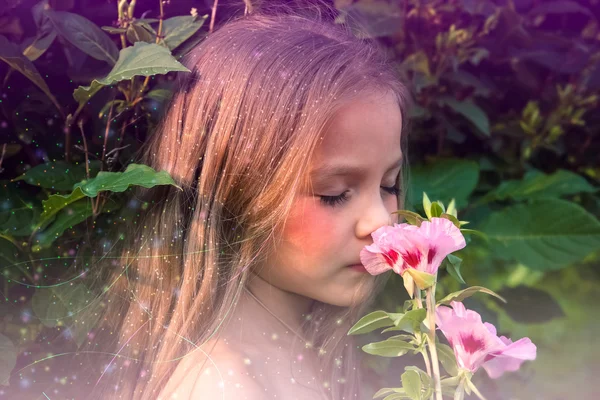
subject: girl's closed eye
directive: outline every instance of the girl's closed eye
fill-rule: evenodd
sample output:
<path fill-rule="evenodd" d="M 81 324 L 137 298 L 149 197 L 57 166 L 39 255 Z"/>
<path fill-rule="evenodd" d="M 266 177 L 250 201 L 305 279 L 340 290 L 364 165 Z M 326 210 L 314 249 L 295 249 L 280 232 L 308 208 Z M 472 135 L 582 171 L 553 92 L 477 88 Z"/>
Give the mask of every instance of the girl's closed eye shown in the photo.
<path fill-rule="evenodd" d="M 347 197 L 348 189 L 341 194 L 336 196 L 319 196 L 322 203 L 329 206 L 334 207 L 339 204 L 341 204 L 348 200 L 348 195 Z M 395 196 L 399 196 L 401 192 L 401 188 L 397 185 L 392 187 L 387 187 L 381 186 L 382 189 L 390 194 Z"/>

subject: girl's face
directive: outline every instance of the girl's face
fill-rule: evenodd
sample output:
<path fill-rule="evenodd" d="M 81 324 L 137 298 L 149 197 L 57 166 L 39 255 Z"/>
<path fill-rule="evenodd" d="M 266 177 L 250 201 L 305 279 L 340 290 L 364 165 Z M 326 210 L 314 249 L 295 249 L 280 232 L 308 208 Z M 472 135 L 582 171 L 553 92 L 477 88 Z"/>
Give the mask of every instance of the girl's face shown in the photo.
<path fill-rule="evenodd" d="M 391 93 L 386 94 L 372 93 L 346 105 L 338 114 L 323 137 L 310 166 L 309 178 L 313 187 L 307 187 L 296 197 L 292 211 L 283 229 L 281 241 L 274 254 L 256 272 L 262 279 L 279 289 L 338 306 L 349 306 L 353 300 L 358 303 L 373 288 L 374 276 L 348 267 L 352 264 L 360 264 L 359 254 L 362 248 L 373 243 L 371 233 L 382 226 L 398 222 L 396 214 L 398 198 L 396 184 L 401 168 L 402 155 L 400 141 L 402 118 L 398 103 Z"/>

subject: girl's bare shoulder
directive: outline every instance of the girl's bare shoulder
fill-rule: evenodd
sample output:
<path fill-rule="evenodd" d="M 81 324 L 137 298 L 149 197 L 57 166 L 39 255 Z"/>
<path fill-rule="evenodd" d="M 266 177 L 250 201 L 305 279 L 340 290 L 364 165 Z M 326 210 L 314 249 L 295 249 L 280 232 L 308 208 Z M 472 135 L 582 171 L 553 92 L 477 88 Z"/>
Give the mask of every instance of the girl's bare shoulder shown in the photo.
<path fill-rule="evenodd" d="M 233 347 L 225 345 L 218 341 L 213 350 L 208 354 L 199 349 L 190 354 L 180 361 L 176 369 L 159 396 L 159 400 L 169 400 L 173 399 L 184 400 L 198 399 L 207 400 L 263 400 L 270 396 L 255 377 L 251 365 L 248 361 L 247 356 Z"/>

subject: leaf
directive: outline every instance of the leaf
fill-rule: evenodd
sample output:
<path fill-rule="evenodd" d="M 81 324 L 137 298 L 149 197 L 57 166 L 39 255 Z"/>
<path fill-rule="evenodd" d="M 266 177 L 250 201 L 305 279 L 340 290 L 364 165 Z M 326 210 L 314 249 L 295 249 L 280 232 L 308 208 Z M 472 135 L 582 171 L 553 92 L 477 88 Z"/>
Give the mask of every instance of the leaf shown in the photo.
<path fill-rule="evenodd" d="M 422 400 L 421 389 L 422 385 L 419 373 L 413 370 L 406 370 L 401 376 L 402 384 L 404 389 L 411 399 L 416 400 Z"/>
<path fill-rule="evenodd" d="M 163 21 L 163 34 L 165 43 L 170 50 L 174 50 L 201 28 L 208 17 L 208 14 L 201 17 L 196 17 L 189 15 L 172 17 Z"/>
<path fill-rule="evenodd" d="M 375 393 L 372 398 L 375 399 L 379 397 L 386 396 L 386 395 L 395 394 L 404 395 L 404 398 L 408 398 L 404 389 L 402 388 L 382 388 Z M 394 397 L 397 398 L 403 398 L 401 397 Z M 387 396 L 386 399 L 388 398 Z"/>
<path fill-rule="evenodd" d="M 48 327 L 55 327 L 65 319 L 75 315 L 79 313 L 90 304 L 94 297 L 84 284 L 73 284 L 69 283 L 49 288 L 38 288 L 35 292 L 31 300 L 32 310 L 44 325 Z"/>
<path fill-rule="evenodd" d="M 459 220 L 454 216 L 450 214 L 444 213 L 443 213 L 438 217 L 447 219 L 450 221 L 458 228 L 460 228 L 461 225 Z"/>
<path fill-rule="evenodd" d="M 456 208 L 455 199 L 453 198 L 449 204 L 447 209 L 446 212 L 448 214 L 454 217 L 455 218 L 457 218 L 457 212 Z"/>
<path fill-rule="evenodd" d="M 433 384 L 432 379 L 426 372 L 419 368 L 415 366 L 406 366 L 404 371 L 413 371 L 418 373 L 421 383 L 421 389 L 423 389 L 426 391 L 424 393 L 420 393 L 420 396 L 425 399 L 429 399 L 433 392 Z"/>
<path fill-rule="evenodd" d="M 513 259 L 532 269 L 541 270 L 554 270 L 564 268 L 582 259 L 600 247 L 600 222 L 590 213 L 577 204 L 559 199 L 546 199 L 504 208 L 502 211 L 493 213 L 480 229 L 488 235 L 494 251 L 501 259 Z"/>
<path fill-rule="evenodd" d="M 37 242 L 34 251 L 50 248 L 51 244 L 62 235 L 64 231 L 84 221 L 94 214 L 91 202 L 87 199 L 82 199 L 67 206 L 60 211 L 52 222 L 45 230 L 36 236 Z M 120 206 L 113 200 L 108 198 L 108 202 L 102 207 L 102 212 L 109 213 L 114 211 Z"/>
<path fill-rule="evenodd" d="M 0 333 L 0 385 L 8 386 L 12 370 L 15 368 L 19 351 L 13 342 L 6 336 Z"/>
<path fill-rule="evenodd" d="M 499 291 L 499 294 L 510 299 L 509 303 L 500 305 L 510 318 L 517 322 L 528 324 L 537 323 L 544 323 L 556 318 L 563 318 L 565 314 L 560 305 L 549 293 L 539 289 L 522 285 L 511 288 L 504 288 Z"/>
<path fill-rule="evenodd" d="M 479 178 L 479 166 L 477 162 L 468 160 L 453 158 L 439 159 L 427 164 L 416 165 L 411 168 L 411 185 L 409 189 L 408 198 L 410 204 L 415 205 L 420 203 L 423 192 L 427 193 L 430 199 L 437 200 L 447 204 L 453 199 L 455 199 L 456 208 L 460 209 L 468 204 L 467 200 L 477 185 Z M 431 214 L 427 214 L 429 219 Z"/>
<path fill-rule="evenodd" d="M 431 206 L 431 215 L 432 219 L 434 217 L 438 218 L 445 212 L 437 201 L 435 202 L 433 202 Z"/>
<path fill-rule="evenodd" d="M 481 286 L 474 286 L 458 291 L 451 293 L 446 296 L 441 300 L 437 302 L 437 305 L 449 305 L 453 301 L 460 302 L 478 292 L 482 292 L 496 297 L 502 301 L 506 303 L 506 300 L 491 290 Z"/>
<path fill-rule="evenodd" d="M 399 210 L 392 213 L 393 214 L 397 214 L 400 216 L 404 217 L 407 222 L 412 225 L 414 225 L 420 227 L 421 223 L 426 220 L 417 213 L 406 210 Z"/>
<path fill-rule="evenodd" d="M 596 193 L 600 188 L 595 187 L 589 183 L 584 177 L 567 170 L 558 170 L 551 175 L 545 174 L 536 170 L 532 170 L 525 175 L 522 180 L 510 180 L 502 182 L 497 188 L 489 192 L 482 200 L 486 201 L 512 199 L 516 201 L 527 201 L 535 199 L 554 198 L 581 193 Z"/>
<path fill-rule="evenodd" d="M 446 372 L 450 375 L 454 377 L 458 375 L 458 367 L 453 349 L 449 346 L 442 343 L 438 343 L 436 347 L 437 349 L 438 358 Z"/>
<path fill-rule="evenodd" d="M 110 34 L 117 34 L 126 33 L 128 29 L 124 28 L 120 28 L 109 26 L 102 26 L 101 28 L 102 30 L 107 32 Z"/>
<path fill-rule="evenodd" d="M 129 25 L 126 31 L 126 36 L 130 43 L 134 43 L 140 41 L 150 43 L 154 43 L 156 40 L 156 34 L 149 31 L 145 25 L 137 23 L 137 21 L 135 21 Z"/>
<path fill-rule="evenodd" d="M 414 309 L 403 314 L 402 317 L 395 321 L 395 330 L 403 330 L 410 333 L 414 333 L 419 331 L 421 323 L 425 320 L 426 316 L 426 311 L 425 307 L 420 309 Z"/>
<path fill-rule="evenodd" d="M 423 193 L 423 198 L 422 202 L 424 210 L 429 220 L 430 218 L 431 220 L 432 216 L 431 210 L 432 204 L 428 196 L 424 190 Z"/>
<path fill-rule="evenodd" d="M 454 279 L 463 284 L 467 284 L 460 273 L 460 268 L 462 261 L 462 259 L 456 256 L 449 254 L 445 260 L 446 268 L 448 272 Z"/>
<path fill-rule="evenodd" d="M 384 357 L 398 357 L 403 355 L 410 351 L 412 351 L 416 348 L 411 344 L 401 340 L 393 339 L 388 339 L 383 341 L 372 343 L 367 344 L 362 347 L 362 350 L 369 354 L 376 355 Z"/>
<path fill-rule="evenodd" d="M 26 57 L 31 61 L 35 61 L 44 54 L 51 45 L 57 36 L 56 31 L 52 30 L 47 33 L 39 33 L 29 45 L 23 50 L 22 54 Z"/>
<path fill-rule="evenodd" d="M 377 2 L 356 2 L 343 7 L 338 8 L 340 15 L 336 20 L 337 23 L 347 23 L 351 28 L 355 36 L 362 38 L 374 38 L 392 35 L 399 31 L 403 22 L 401 9 L 397 4 L 384 2 L 381 1 Z"/>
<path fill-rule="evenodd" d="M 424 290 L 430 288 L 436 281 L 436 275 L 414 269 L 415 268 L 407 268 L 405 272 L 412 277 L 414 282 L 420 290 Z"/>
<path fill-rule="evenodd" d="M 169 51 L 165 48 L 154 43 L 136 42 L 135 44 L 120 51 L 118 61 L 106 77 L 99 79 L 94 79 L 89 87 L 81 86 L 75 90 L 73 95 L 76 101 L 81 104 L 85 102 L 104 86 L 111 85 L 123 80 L 128 80 L 135 76 L 151 76 L 157 74 L 165 74 L 172 71 L 176 71 L 191 72 L 186 67 L 173 58 Z"/>
<path fill-rule="evenodd" d="M 41 203 L 38 199 L 19 188 L 17 184 L 9 183 L 3 183 L 0 187 L 0 233 L 11 237 L 28 236 L 34 231 L 35 223 L 39 217 L 42 211 Z"/>
<path fill-rule="evenodd" d="M 447 105 L 455 111 L 470 120 L 486 137 L 490 137 L 490 128 L 487 114 L 478 106 L 470 100 L 464 101 L 458 101 L 455 99 L 447 96 L 443 96 L 436 101 L 442 105 Z"/>
<path fill-rule="evenodd" d="M 97 25 L 85 18 L 77 14 L 63 11 L 54 11 L 50 9 L 45 9 L 44 13 L 52 23 L 58 34 L 85 53 L 96 59 L 105 61 L 111 65 L 115 64 L 120 51 L 110 37 L 105 34 Z"/>
<path fill-rule="evenodd" d="M 11 181 L 17 181 L 22 180 L 31 185 L 59 191 L 67 191 L 72 190 L 75 184 L 86 178 L 85 164 L 75 165 L 62 161 L 57 161 L 38 165 L 28 170 L 23 174 Z M 89 167 L 91 177 L 93 177 L 101 170 L 101 161 L 95 160 L 90 162 Z"/>
<path fill-rule="evenodd" d="M 349 331 L 346 335 L 355 335 L 367 333 L 379 328 L 393 326 L 394 322 L 389 316 L 387 312 L 378 310 L 370 313 L 359 320 Z"/>
<path fill-rule="evenodd" d="M 157 172 L 149 166 L 138 164 L 129 164 L 124 172 L 99 172 L 96 177 L 89 180 L 85 180 L 74 185 L 73 192 L 68 195 L 52 195 L 46 200 L 42 202 L 44 211 L 40 217 L 43 223 L 52 217 L 63 208 L 85 196 L 90 197 L 96 197 L 99 192 L 103 191 L 122 192 L 132 185 L 142 186 L 146 188 L 151 188 L 158 185 L 173 185 L 180 189 L 166 171 Z"/>
<path fill-rule="evenodd" d="M 52 195 L 46 200 L 42 201 L 44 211 L 40 216 L 40 220 L 36 229 L 36 230 L 40 228 L 38 227 L 47 223 L 62 209 L 68 205 L 86 196 L 78 186 L 73 192 L 68 195 Z"/>
<path fill-rule="evenodd" d="M 17 46 L 13 43 L 8 41 L 4 36 L 0 35 L 0 59 L 6 63 L 12 68 L 18 71 L 26 77 L 43 91 L 56 107 L 62 114 L 62 110 L 59 104 L 35 66 L 29 59 L 21 54 Z"/>

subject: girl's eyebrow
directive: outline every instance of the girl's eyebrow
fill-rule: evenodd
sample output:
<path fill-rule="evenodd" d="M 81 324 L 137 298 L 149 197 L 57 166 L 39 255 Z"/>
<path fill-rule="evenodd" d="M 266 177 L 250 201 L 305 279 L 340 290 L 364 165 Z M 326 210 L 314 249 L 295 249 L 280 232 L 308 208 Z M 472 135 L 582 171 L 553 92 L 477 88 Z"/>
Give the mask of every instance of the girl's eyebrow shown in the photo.
<path fill-rule="evenodd" d="M 310 171 L 312 176 L 317 176 L 320 178 L 325 179 L 338 176 L 355 175 L 359 175 L 364 172 L 364 168 L 360 166 L 344 165 L 329 165 L 325 164 Z M 397 161 L 392 164 L 388 170 L 389 171 L 401 167 L 403 159 L 401 156 Z"/>

